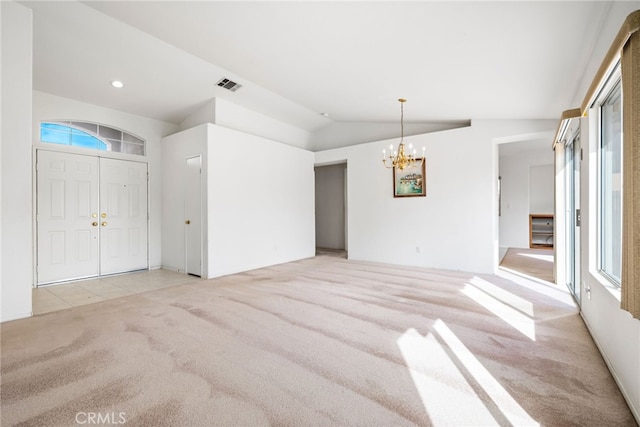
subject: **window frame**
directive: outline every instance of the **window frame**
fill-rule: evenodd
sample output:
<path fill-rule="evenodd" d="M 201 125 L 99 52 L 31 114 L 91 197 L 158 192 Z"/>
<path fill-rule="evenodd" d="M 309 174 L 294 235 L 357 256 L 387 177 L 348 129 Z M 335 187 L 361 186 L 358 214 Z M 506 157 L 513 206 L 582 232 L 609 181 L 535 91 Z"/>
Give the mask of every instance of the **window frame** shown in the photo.
<path fill-rule="evenodd" d="M 622 98 L 623 94 L 621 76 L 621 69 L 619 61 L 613 68 L 606 81 L 601 88 L 592 106 L 593 110 L 597 113 L 597 145 L 596 185 L 597 193 L 596 216 L 596 264 L 598 274 L 615 288 L 619 290 L 621 286 L 622 266 L 622 231 L 620 234 L 620 277 L 615 277 L 615 275 L 605 269 L 603 255 L 605 242 L 603 236 L 604 231 L 603 219 L 605 206 L 603 201 L 604 197 L 604 177 L 603 164 L 605 160 L 603 156 L 603 108 L 615 93 L 616 91 L 619 93 L 621 109 L 620 114 L 620 149 L 621 156 L 620 163 L 620 213 L 619 223 L 622 228 L 622 213 L 623 209 L 622 188 L 622 164 L 623 156 L 622 152 L 623 146 L 622 123 Z"/>

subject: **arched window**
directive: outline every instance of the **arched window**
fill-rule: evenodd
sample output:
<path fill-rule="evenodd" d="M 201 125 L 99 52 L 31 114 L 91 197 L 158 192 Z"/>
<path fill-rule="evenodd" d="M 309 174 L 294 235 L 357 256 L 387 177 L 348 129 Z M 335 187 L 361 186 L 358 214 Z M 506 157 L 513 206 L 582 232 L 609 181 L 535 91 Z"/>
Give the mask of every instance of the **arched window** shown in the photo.
<path fill-rule="evenodd" d="M 145 141 L 121 130 L 98 124 L 86 122 L 64 121 L 50 121 L 46 122 L 42 122 L 40 128 L 40 141 L 44 143 L 50 143 L 77 147 L 103 151 L 119 152 L 138 155 L 145 155 Z"/>

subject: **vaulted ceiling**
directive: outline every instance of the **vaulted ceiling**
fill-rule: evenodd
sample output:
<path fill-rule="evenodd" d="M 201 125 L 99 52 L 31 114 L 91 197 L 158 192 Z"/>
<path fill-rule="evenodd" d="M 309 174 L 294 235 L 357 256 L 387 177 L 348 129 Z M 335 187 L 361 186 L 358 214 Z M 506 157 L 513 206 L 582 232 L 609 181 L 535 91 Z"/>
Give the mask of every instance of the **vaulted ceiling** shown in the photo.
<path fill-rule="evenodd" d="M 215 1 L 63 1 L 29 2 L 20 2 L 34 11 L 34 89 L 176 124 L 214 97 L 223 98 L 318 135 L 330 135 L 329 129 L 370 126 L 367 136 L 370 140 L 390 137 L 386 125 L 397 124 L 399 117 L 398 97 L 406 97 L 405 122 L 419 127 L 436 129 L 459 126 L 473 119 L 557 119 L 563 110 L 573 108 L 585 70 L 611 2 L 586 1 L 472 2 L 448 1 L 376 2 L 354 1 L 279 2 Z M 219 87 L 215 83 L 224 76 L 242 85 L 235 93 Z M 315 150 L 336 146 L 336 142 L 317 140 Z M 108 84 L 113 79 L 123 80 L 125 88 L 117 91 Z M 339 145 L 362 142 L 363 136 L 354 135 L 351 140 L 343 138 Z"/>

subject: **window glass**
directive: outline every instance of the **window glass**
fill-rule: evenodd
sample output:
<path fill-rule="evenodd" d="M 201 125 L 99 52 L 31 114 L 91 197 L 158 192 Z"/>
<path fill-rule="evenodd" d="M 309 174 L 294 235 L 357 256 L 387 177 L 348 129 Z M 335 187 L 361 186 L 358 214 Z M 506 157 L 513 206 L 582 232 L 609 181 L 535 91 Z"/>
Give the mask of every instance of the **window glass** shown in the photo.
<path fill-rule="evenodd" d="M 40 128 L 40 138 L 41 142 L 65 145 L 82 148 L 104 151 L 119 152 L 145 156 L 145 141 L 132 135 L 117 129 L 106 126 L 93 123 L 70 121 L 54 121 L 52 122 L 42 122 Z"/>
<path fill-rule="evenodd" d="M 69 145 L 70 141 L 70 136 L 67 127 L 54 124 L 50 123 L 42 123 L 40 131 L 40 140 L 43 142 L 58 144 L 62 144 Z"/>
<path fill-rule="evenodd" d="M 44 142 L 57 144 L 68 145 L 105 151 L 107 150 L 107 144 L 90 134 L 81 130 L 65 125 L 53 123 L 41 123 L 41 141 Z"/>
<path fill-rule="evenodd" d="M 70 122 L 71 125 L 87 130 L 94 134 L 97 134 L 97 131 L 98 125 L 93 123 L 79 122 Z"/>
<path fill-rule="evenodd" d="M 98 132 L 100 136 L 107 138 L 119 140 L 122 140 L 122 131 L 115 129 L 103 126 L 100 126 Z"/>
<path fill-rule="evenodd" d="M 600 148 L 600 216 L 599 220 L 600 224 L 600 270 L 616 284 L 620 285 L 621 279 L 622 219 L 622 104 L 620 83 L 618 82 L 600 106 L 601 129 Z"/>

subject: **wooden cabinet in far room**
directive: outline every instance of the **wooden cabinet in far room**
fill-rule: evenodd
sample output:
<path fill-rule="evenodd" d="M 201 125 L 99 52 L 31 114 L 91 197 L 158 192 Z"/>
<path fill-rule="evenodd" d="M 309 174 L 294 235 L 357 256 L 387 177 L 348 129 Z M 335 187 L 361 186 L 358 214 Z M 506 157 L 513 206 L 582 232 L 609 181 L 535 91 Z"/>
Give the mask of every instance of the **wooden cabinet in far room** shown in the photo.
<path fill-rule="evenodd" d="M 530 248 L 539 248 L 552 249 L 554 246 L 554 214 L 529 214 L 529 226 Z"/>

